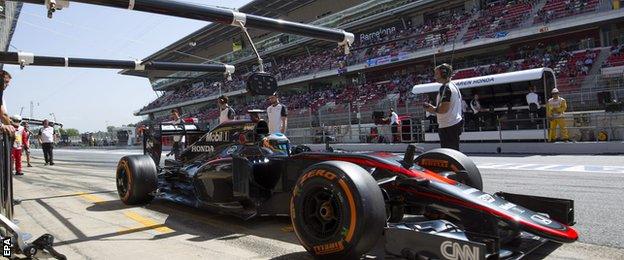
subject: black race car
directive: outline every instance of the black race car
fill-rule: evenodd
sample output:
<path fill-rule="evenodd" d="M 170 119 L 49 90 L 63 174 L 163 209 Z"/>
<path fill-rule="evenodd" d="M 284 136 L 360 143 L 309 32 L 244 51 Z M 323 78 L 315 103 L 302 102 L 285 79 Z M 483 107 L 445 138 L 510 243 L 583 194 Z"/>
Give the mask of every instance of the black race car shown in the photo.
<path fill-rule="evenodd" d="M 454 150 L 437 149 L 416 155 L 415 146 L 409 146 L 404 156 L 388 153 L 349 153 L 337 151 L 313 152 L 305 146 L 291 146 L 287 138 L 280 134 L 269 134 L 266 121 L 235 121 L 222 124 L 210 131 L 204 131 L 194 124 L 161 124 L 146 128 L 144 132 L 144 155 L 125 156 L 120 161 L 116 170 L 118 194 L 125 204 L 145 204 L 157 197 L 199 208 L 205 208 L 246 219 L 256 216 L 290 215 L 296 235 L 307 251 L 315 257 L 348 259 L 357 258 L 366 253 L 383 237 L 387 254 L 412 259 L 519 259 L 549 241 L 568 243 L 576 241 L 578 237 L 577 231 L 569 226 L 574 224 L 573 201 L 569 200 L 504 193 L 489 194 L 482 192 L 482 180 L 478 169 L 468 157 Z M 184 134 L 189 145 L 181 152 L 176 160 L 166 159 L 161 166 L 161 137 Z"/>

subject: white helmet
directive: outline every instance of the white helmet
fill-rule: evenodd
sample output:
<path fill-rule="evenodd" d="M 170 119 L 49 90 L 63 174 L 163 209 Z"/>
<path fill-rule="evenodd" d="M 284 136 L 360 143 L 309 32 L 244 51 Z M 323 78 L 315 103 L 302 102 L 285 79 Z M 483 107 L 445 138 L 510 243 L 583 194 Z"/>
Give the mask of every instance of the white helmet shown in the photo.
<path fill-rule="evenodd" d="M 14 115 L 10 117 L 11 120 L 16 123 L 20 123 L 22 121 L 22 117 L 19 115 Z"/>
<path fill-rule="evenodd" d="M 280 153 L 286 155 L 290 154 L 290 144 L 289 140 L 284 134 L 280 133 L 274 133 L 264 138 L 262 143 L 263 147 L 267 148 L 271 150 L 276 153 Z"/>

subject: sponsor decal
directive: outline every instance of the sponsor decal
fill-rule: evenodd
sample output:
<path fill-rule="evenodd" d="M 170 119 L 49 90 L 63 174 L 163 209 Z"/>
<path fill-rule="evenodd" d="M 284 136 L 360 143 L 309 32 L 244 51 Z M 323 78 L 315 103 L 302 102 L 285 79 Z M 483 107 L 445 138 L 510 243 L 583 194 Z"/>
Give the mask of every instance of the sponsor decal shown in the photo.
<path fill-rule="evenodd" d="M 534 214 L 536 215 L 532 215 L 531 218 L 533 221 L 546 225 L 550 225 L 552 222 L 553 221 L 548 218 L 539 214 Z"/>
<path fill-rule="evenodd" d="M 235 152 L 238 148 L 238 147 L 239 146 L 235 145 L 230 147 L 226 150 L 226 154 L 230 155 L 231 154 Z"/>
<path fill-rule="evenodd" d="M 2 254 L 3 257 L 11 258 L 12 257 L 12 253 L 13 245 L 10 237 L 0 237 L 0 238 L 2 242 L 3 253 Z"/>
<path fill-rule="evenodd" d="M 213 132 L 207 135 L 206 137 L 206 141 L 209 142 L 229 142 L 230 136 L 228 131 L 221 131 L 219 132 Z"/>
<path fill-rule="evenodd" d="M 303 183 L 308 179 L 316 176 L 320 176 L 329 180 L 332 181 L 335 179 L 336 179 L 336 175 L 333 173 L 328 171 L 322 170 L 317 170 L 306 173 L 301 179 L 301 182 L 299 183 Z"/>
<path fill-rule="evenodd" d="M 444 241 L 440 247 L 440 251 L 443 257 L 450 260 L 476 260 L 480 259 L 479 251 L 479 247 L 472 247 L 468 245 L 463 245 L 463 246 L 456 242 L 448 241 Z"/>
<path fill-rule="evenodd" d="M 506 202 L 508 203 L 505 203 L 499 206 L 501 208 L 504 210 L 509 210 L 515 207 L 516 207 L 516 205 L 510 202 Z"/>
<path fill-rule="evenodd" d="M 448 168 L 449 166 L 449 161 L 445 160 L 431 159 L 422 159 L 419 164 L 421 166 L 437 167 L 444 168 Z"/>
<path fill-rule="evenodd" d="M 471 188 L 461 191 L 466 194 L 471 194 L 475 192 L 478 192 L 479 190 L 474 188 Z"/>
<path fill-rule="evenodd" d="M 195 146 L 191 146 L 191 152 L 196 153 L 211 153 L 215 151 L 214 146 L 206 145 L 199 145 Z"/>
<path fill-rule="evenodd" d="M 466 80 L 454 82 L 458 87 L 465 87 L 474 85 L 478 85 L 488 83 L 494 82 L 495 81 L 494 77 L 487 77 L 485 78 L 480 78 L 472 80 Z"/>
<path fill-rule="evenodd" d="M 248 124 L 244 125 L 243 131 L 250 131 L 255 129 L 255 124 Z"/>
<path fill-rule="evenodd" d="M 478 197 L 478 198 L 486 202 L 491 203 L 495 201 L 495 198 L 489 194 L 483 194 Z"/>
<path fill-rule="evenodd" d="M 514 207 L 510 209 L 512 210 L 510 211 L 513 211 L 519 214 L 522 214 L 527 211 L 517 207 Z"/>
<path fill-rule="evenodd" d="M 338 252 L 344 250 L 344 247 L 342 239 L 341 241 L 329 243 L 321 245 L 313 246 L 313 247 L 315 254 L 320 255 L 333 253 Z"/>

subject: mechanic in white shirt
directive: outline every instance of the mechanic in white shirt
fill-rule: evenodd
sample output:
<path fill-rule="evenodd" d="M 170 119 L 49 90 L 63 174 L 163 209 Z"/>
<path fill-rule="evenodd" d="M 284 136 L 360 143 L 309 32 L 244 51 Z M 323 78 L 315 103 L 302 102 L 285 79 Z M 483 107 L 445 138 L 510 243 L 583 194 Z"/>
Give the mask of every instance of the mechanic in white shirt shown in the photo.
<path fill-rule="evenodd" d="M 269 97 L 269 101 L 271 105 L 267 108 L 266 113 L 267 111 L 268 120 L 269 134 L 280 133 L 285 133 L 287 129 L 287 110 L 286 106 L 280 103 L 276 93 Z"/>
<path fill-rule="evenodd" d="M 180 156 L 181 152 L 184 148 L 185 142 L 185 136 L 183 135 L 174 135 L 173 138 L 173 144 L 172 151 L 166 156 L 171 156 L 169 155 L 173 154 L 175 159 L 176 159 Z M 183 119 L 180 116 L 178 109 L 172 109 L 171 112 L 171 116 L 172 120 L 168 122 L 175 125 L 184 123 Z"/>
<path fill-rule="evenodd" d="M 531 86 L 529 88 L 529 92 L 526 96 L 527 105 L 531 106 L 531 104 L 534 104 L 538 106 L 539 108 L 539 97 L 535 92 L 535 87 Z"/>
<path fill-rule="evenodd" d="M 233 108 L 228 105 L 229 100 L 227 96 L 221 95 L 218 99 L 218 106 L 220 110 L 219 123 L 220 124 L 230 121 L 234 120 L 235 114 L 235 112 Z"/>
<path fill-rule="evenodd" d="M 390 120 L 391 130 L 393 137 L 393 142 L 398 142 L 400 138 L 399 139 L 398 131 L 399 119 L 398 115 L 394 110 L 393 108 L 390 108 Z"/>
<path fill-rule="evenodd" d="M 424 105 L 425 109 L 430 112 L 436 114 L 438 125 L 439 125 L 438 132 L 442 148 L 447 148 L 454 149 L 459 151 L 460 136 L 463 130 L 463 119 L 461 107 L 461 103 L 462 97 L 459 88 L 451 81 L 452 71 L 452 67 L 446 63 L 435 67 L 434 74 L 436 81 L 442 84 L 439 89 L 435 106 L 428 103 Z"/>
<path fill-rule="evenodd" d="M 55 138 L 57 136 L 53 127 L 49 125 L 48 119 L 44 119 L 43 123 L 43 127 L 39 130 L 38 137 L 39 142 L 41 145 L 43 151 L 45 164 L 43 165 L 54 165 L 53 156 L 53 150 Z"/>
<path fill-rule="evenodd" d="M 535 87 L 531 85 L 530 87 L 529 85 L 529 92 L 526 96 L 527 105 L 529 106 L 529 113 L 532 121 L 540 107 L 538 94 L 535 93 Z"/>

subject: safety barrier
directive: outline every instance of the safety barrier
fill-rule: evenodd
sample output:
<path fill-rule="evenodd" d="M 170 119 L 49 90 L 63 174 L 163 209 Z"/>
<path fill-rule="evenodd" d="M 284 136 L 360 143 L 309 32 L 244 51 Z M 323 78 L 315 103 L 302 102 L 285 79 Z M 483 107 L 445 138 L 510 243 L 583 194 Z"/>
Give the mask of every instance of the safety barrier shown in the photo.
<path fill-rule="evenodd" d="M 397 125 L 397 132 L 393 137 L 392 126 L 385 124 L 363 123 L 350 124 L 343 118 L 343 124 L 337 125 L 323 124 L 310 127 L 290 128 L 287 133 L 292 142 L 297 144 L 331 143 L 414 143 L 439 142 L 437 131 L 438 125 L 427 120 L 418 120 L 414 119 L 406 120 L 407 124 Z M 548 142 L 548 119 L 542 117 L 528 118 L 507 118 L 503 116 L 493 117 L 491 121 L 475 122 L 476 119 L 472 118 L 464 124 L 464 131 L 461 138 L 463 142 L 516 142 L 520 141 L 541 142 Z M 602 112 L 588 113 L 572 112 L 566 118 L 566 123 L 569 133 L 570 141 L 615 141 L 624 140 L 624 113 L 606 113 Z"/>

